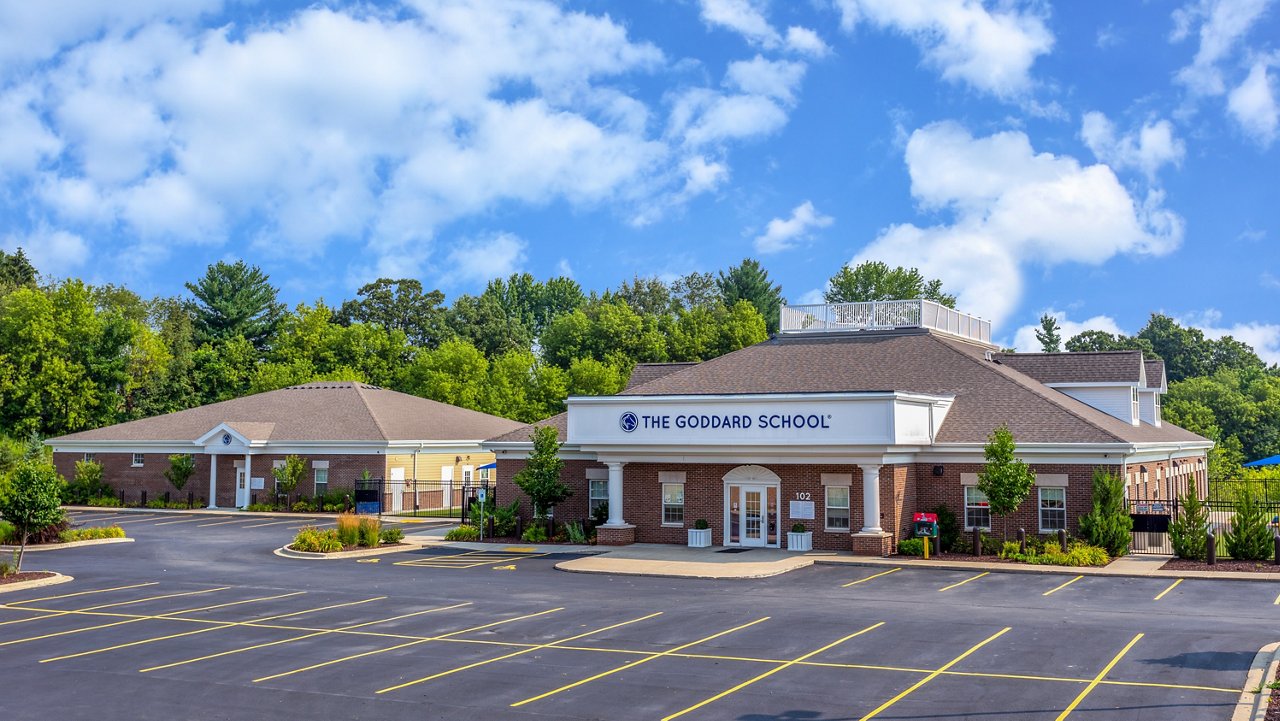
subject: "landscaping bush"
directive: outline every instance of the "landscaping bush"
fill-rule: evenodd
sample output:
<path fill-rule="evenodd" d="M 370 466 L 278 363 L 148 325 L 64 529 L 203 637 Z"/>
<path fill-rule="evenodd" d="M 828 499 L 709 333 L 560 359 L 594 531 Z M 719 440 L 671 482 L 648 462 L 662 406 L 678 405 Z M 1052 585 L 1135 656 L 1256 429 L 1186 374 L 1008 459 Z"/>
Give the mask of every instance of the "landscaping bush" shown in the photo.
<path fill-rule="evenodd" d="M 1180 513 L 1169 524 L 1169 536 L 1174 552 L 1179 558 L 1195 560 L 1204 560 L 1206 556 L 1206 539 L 1208 523 L 1208 512 L 1206 506 L 1198 497 L 1194 491 L 1190 491 L 1179 500 Z"/>
<path fill-rule="evenodd" d="M 1001 539 L 983 532 L 981 536 L 981 549 L 983 555 L 998 555 L 1002 548 L 1003 541 Z M 955 541 L 952 552 L 964 554 L 972 554 L 973 550 L 970 542 L 971 534 L 965 533 Z"/>
<path fill-rule="evenodd" d="M 448 531 L 445 536 L 445 541 L 458 541 L 462 542 L 469 541 L 477 541 L 480 537 L 479 529 L 470 525 L 461 525 Z"/>
<path fill-rule="evenodd" d="M 82 505 L 87 503 L 91 498 L 105 496 L 113 496 L 113 489 L 102 480 L 103 476 L 103 470 L 101 464 L 93 461 L 81 461 L 75 462 L 75 474 L 72 481 L 62 487 L 60 497 L 63 505 Z"/>
<path fill-rule="evenodd" d="M 367 516 L 359 518 L 358 535 L 358 545 L 364 547 L 378 547 L 380 539 L 381 522 L 376 518 Z"/>
<path fill-rule="evenodd" d="M 1094 468 L 1092 485 L 1093 506 L 1091 511 L 1080 518 L 1080 529 L 1085 538 L 1093 545 L 1105 549 L 1110 556 L 1121 556 L 1127 553 L 1131 539 L 1132 521 L 1123 494 L 1124 481 L 1118 476 L 1113 475 L 1099 468 Z"/>
<path fill-rule="evenodd" d="M 59 520 L 46 526 L 38 531 L 32 532 L 27 543 L 32 544 L 46 544 L 58 542 L 62 533 L 66 531 L 70 528 L 70 522 L 64 517 Z"/>
<path fill-rule="evenodd" d="M 18 542 L 17 531 L 16 527 L 12 524 L 6 521 L 0 520 L 0 544 L 8 544 Z"/>
<path fill-rule="evenodd" d="M 186 501 L 171 501 L 166 503 L 163 498 L 157 498 L 148 501 L 145 506 L 147 509 L 187 509 L 187 505 Z"/>
<path fill-rule="evenodd" d="M 308 513 L 316 511 L 314 504 L 307 500 L 299 500 L 292 505 L 292 511 L 296 513 Z"/>
<path fill-rule="evenodd" d="M 1016 557 L 1021 555 L 1021 547 L 1018 542 L 1010 541 L 1004 541 L 1002 547 L 998 554 L 1000 558 L 1009 558 Z"/>
<path fill-rule="evenodd" d="M 534 523 L 525 529 L 522 538 L 523 541 L 531 543 L 545 543 L 548 539 L 546 529 L 544 525 L 540 523 Z"/>
<path fill-rule="evenodd" d="M 127 537 L 124 530 L 118 526 L 107 526 L 105 527 L 91 527 L 65 530 L 59 534 L 58 541 L 64 543 L 88 540 L 96 540 Z"/>
<path fill-rule="evenodd" d="M 898 553 L 902 555 L 923 556 L 924 550 L 923 539 L 917 538 L 905 539 L 898 542 Z"/>
<path fill-rule="evenodd" d="M 336 529 L 326 529 L 322 530 L 314 527 L 305 527 L 298 531 L 291 545 L 294 550 L 306 552 L 329 553 L 343 550 L 344 545 L 339 538 Z"/>
<path fill-rule="evenodd" d="M 251 512 L 273 512 L 277 511 L 277 507 L 273 504 L 267 503 L 250 503 L 244 510 Z"/>
<path fill-rule="evenodd" d="M 0 561 L 0 579 L 16 574 L 18 571 L 16 559 L 16 553 L 8 560 Z"/>
<path fill-rule="evenodd" d="M 325 503 L 322 507 L 323 512 L 330 513 L 338 513 L 344 511 L 344 505 L 340 503 Z"/>
<path fill-rule="evenodd" d="M 568 542 L 579 545 L 586 544 L 589 539 L 580 522 L 572 522 L 565 525 L 564 529 Z"/>
<path fill-rule="evenodd" d="M 1235 515 L 1225 536 L 1226 551 L 1233 559 L 1250 561 L 1263 560 L 1271 558 L 1273 547 L 1272 533 L 1268 525 L 1268 519 L 1252 493 L 1242 490 L 1237 496 L 1234 508 Z"/>
<path fill-rule="evenodd" d="M 92 507 L 123 507 L 118 497 L 111 495 L 104 495 L 89 498 L 82 504 Z"/>
<path fill-rule="evenodd" d="M 358 545 L 360 538 L 360 521 L 355 514 L 349 513 L 342 513 L 337 518 L 337 535 L 344 547 L 350 547 Z"/>
<path fill-rule="evenodd" d="M 946 552 L 952 551 L 956 546 L 961 534 L 961 528 L 956 515 L 947 505 L 941 504 L 928 511 L 937 515 L 939 537 L 942 550 Z"/>
<path fill-rule="evenodd" d="M 403 540 L 404 534 L 402 529 L 396 527 L 386 528 L 381 530 L 379 539 L 381 544 L 386 545 L 398 544 Z"/>
<path fill-rule="evenodd" d="M 1069 550 L 1064 553 L 1055 542 L 1044 542 L 1042 551 L 1036 551 L 1028 543 L 1028 552 L 1024 554 L 1020 553 L 1019 543 L 1005 542 L 1000 557 L 1006 559 L 1036 565 L 1053 565 L 1079 567 L 1084 566 L 1105 566 L 1112 560 L 1105 549 L 1079 542 L 1069 543 Z"/>
<path fill-rule="evenodd" d="M 493 532 L 495 536 L 500 537 L 513 536 L 516 531 L 519 509 L 519 501 L 517 500 L 506 506 L 499 506 L 494 509 L 494 521 Z"/>

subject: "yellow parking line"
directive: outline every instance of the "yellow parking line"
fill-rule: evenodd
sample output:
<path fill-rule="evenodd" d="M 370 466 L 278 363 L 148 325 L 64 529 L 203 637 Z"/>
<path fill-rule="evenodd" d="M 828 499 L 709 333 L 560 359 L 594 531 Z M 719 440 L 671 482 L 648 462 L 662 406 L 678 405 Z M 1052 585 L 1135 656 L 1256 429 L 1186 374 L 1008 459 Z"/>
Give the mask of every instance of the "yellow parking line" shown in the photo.
<path fill-rule="evenodd" d="M 661 721 L 670 721 L 691 712 L 696 710 L 743 689 L 775 674 L 856 637 L 882 626 L 885 622 L 879 622 L 796 658 L 785 662 L 733 687 L 675 713 L 664 717 Z"/>
<path fill-rule="evenodd" d="M 132 618 L 99 625 L 67 630 L 18 639 L 0 642 L 0 647 L 49 638 L 74 634 L 92 630 L 134 623 L 148 619 L 144 618 Z M 224 587 L 207 591 L 193 592 L 154 597 L 146 600 L 156 600 L 180 596 L 195 595 L 212 591 L 225 590 L 231 587 Z M 176 613 L 186 613 L 204 609 L 199 608 L 173 612 Z M 61 612 L 53 615 L 66 615 L 71 612 Z"/>
<path fill-rule="evenodd" d="M 253 684 L 275 679 L 344 662 L 391 651 L 480 630 L 507 623 L 536 617 L 560 611 L 564 607 L 560 607 L 494 622 L 437 636 L 420 639 L 390 647 L 356 654 L 288 671 L 254 679 Z"/>
<path fill-rule="evenodd" d="M 923 686 L 981 648 L 1009 631 L 1012 627 L 1005 627 L 967 650 L 947 663 L 930 673 L 925 677 L 881 705 L 863 717 L 860 721 L 867 721 L 891 707 L 899 701 Z"/>
<path fill-rule="evenodd" d="M 1059 716 L 1054 721 L 1063 721 L 1101 681 L 1111 670 L 1131 649 L 1145 634 L 1139 632 L 1120 652 L 1107 663 L 1104 667 L 1075 698 Z"/>
<path fill-rule="evenodd" d="M 183 518 L 179 520 L 166 521 L 154 524 L 155 526 L 186 523 L 204 520 L 208 516 L 196 516 Z"/>
<path fill-rule="evenodd" d="M 1043 593 L 1042 596 L 1048 596 L 1082 579 L 1084 575 L 1078 575 L 1070 580 Z"/>
<path fill-rule="evenodd" d="M 614 624 L 556 641 L 547 643 L 539 644 L 494 658 L 476 662 L 382 689 L 375 692 L 379 694 L 387 693 L 470 669 L 508 659 L 536 651 L 554 647 L 560 644 L 585 638 L 589 636 L 660 616 L 663 612 L 656 612 L 645 616 Z"/>
<path fill-rule="evenodd" d="M 1180 584 L 1181 584 L 1184 579 L 1178 578 L 1166 588 L 1154 597 L 1153 601 L 1159 601 L 1167 594 Z"/>
<path fill-rule="evenodd" d="M 248 517 L 244 518 L 236 518 L 201 524 L 195 527 L 205 527 L 229 524 L 234 523 L 251 522 L 259 519 L 256 517 Z"/>
<path fill-rule="evenodd" d="M 44 616 L 33 617 L 0 622 L 0 625 L 8 625 L 22 623 L 89 611 L 96 611 L 107 608 L 111 608 L 145 602 L 185 596 L 196 595 L 229 589 L 232 588 L 228 586 L 197 591 L 168 594 L 99 605 L 82 609 L 50 611 Z M 19 606 L 10 604 L 9 608 L 17 608 L 21 610 L 38 610 L 36 609 L 23 609 Z"/>
<path fill-rule="evenodd" d="M 990 574 L 989 570 L 988 572 L 983 572 L 962 581 L 938 589 L 939 592 L 943 592 L 961 586 Z"/>
<path fill-rule="evenodd" d="M 1273 605 L 1280 605 L 1280 595 L 1278 595 L 1276 599 L 1273 603 Z"/>
<path fill-rule="evenodd" d="M 195 631 L 185 632 L 139 640 L 61 656 L 42 659 L 39 663 L 44 663 L 81 657 L 134 646 L 216 630 L 227 626 L 201 628 Z M 248 599 L 192 609 L 157 615 L 151 619 L 134 619 L 82 629 L 77 629 L 76 632 L 146 620 L 170 620 L 169 616 L 178 614 L 212 610 L 251 603 L 278 599 L 301 595 L 306 592 L 294 592 L 285 594 Z"/>
<path fill-rule="evenodd" d="M 146 582 L 137 584 L 82 591 L 72 593 L 28 599 L 15 602 L 23 605 L 43 601 L 75 597 L 128 589 L 138 588 L 147 586 L 158 585 L 158 582 Z M 9 608 L 13 606 L 8 604 L 0 604 L 0 608 Z M 16 609 L 19 610 L 32 610 L 30 609 Z"/>
<path fill-rule="evenodd" d="M 892 569 L 871 575 L 865 578 L 853 581 L 842 585 L 841 587 L 845 588 L 860 584 L 898 571 L 902 570 L 900 566 Z"/>
<path fill-rule="evenodd" d="M 512 707 L 519 707 L 551 696 L 608 676 L 683 650 L 690 647 L 706 642 L 769 620 L 770 617 L 766 616 L 753 621 L 682 645 L 666 651 L 655 653 L 646 657 L 552 690 L 511 704 Z"/>

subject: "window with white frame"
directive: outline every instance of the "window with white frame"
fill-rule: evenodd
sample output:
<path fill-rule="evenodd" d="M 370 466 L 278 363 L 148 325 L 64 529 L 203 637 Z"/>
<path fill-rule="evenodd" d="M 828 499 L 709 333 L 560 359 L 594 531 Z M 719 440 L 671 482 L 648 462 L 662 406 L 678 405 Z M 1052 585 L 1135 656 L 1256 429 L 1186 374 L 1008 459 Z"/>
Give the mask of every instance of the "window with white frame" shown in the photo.
<path fill-rule="evenodd" d="M 462 478 L 464 485 L 470 486 L 473 479 L 473 466 L 465 465 L 462 468 Z"/>
<path fill-rule="evenodd" d="M 319 497 L 327 493 L 327 489 L 329 473 L 328 461 L 317 461 L 313 463 L 313 475 L 315 487 L 315 496 Z"/>
<path fill-rule="evenodd" d="M 132 458 L 131 467 L 143 467 L 144 463 L 144 454 L 140 453 L 133 453 Z"/>
<path fill-rule="evenodd" d="M 491 469 L 489 468 L 483 467 L 479 469 L 479 480 L 482 485 L 489 485 L 490 479 L 490 475 Z"/>
<path fill-rule="evenodd" d="M 608 499 L 608 483 L 607 479 L 589 479 L 589 509 L 593 517 L 600 505 L 607 505 Z"/>
<path fill-rule="evenodd" d="M 966 486 L 964 490 L 965 496 L 965 513 L 964 522 L 967 530 L 977 528 L 989 530 L 991 526 L 991 518 L 988 498 L 979 489 L 973 486 Z"/>
<path fill-rule="evenodd" d="M 287 461 L 281 460 L 274 460 L 272 463 L 272 472 L 271 477 L 273 481 L 273 486 L 277 494 L 282 494 L 279 488 L 280 482 L 274 471 L 277 469 L 285 467 Z"/>
<path fill-rule="evenodd" d="M 82 459 L 85 462 L 96 462 L 96 454 L 92 453 L 84 453 Z"/>
<path fill-rule="evenodd" d="M 1066 518 L 1065 509 L 1066 489 L 1061 487 L 1041 487 L 1039 491 L 1039 524 L 1041 532 L 1052 532 L 1066 528 Z"/>
<path fill-rule="evenodd" d="M 825 528 L 829 531 L 839 531 L 850 530 L 850 486 L 825 486 Z"/>
<path fill-rule="evenodd" d="M 662 483 L 662 525 L 684 525 L 684 483 Z"/>
<path fill-rule="evenodd" d="M 1139 392 L 1137 387 L 1132 387 L 1131 390 L 1132 391 L 1131 396 L 1132 418 L 1134 423 L 1138 422 L 1140 416 L 1139 411 Z"/>

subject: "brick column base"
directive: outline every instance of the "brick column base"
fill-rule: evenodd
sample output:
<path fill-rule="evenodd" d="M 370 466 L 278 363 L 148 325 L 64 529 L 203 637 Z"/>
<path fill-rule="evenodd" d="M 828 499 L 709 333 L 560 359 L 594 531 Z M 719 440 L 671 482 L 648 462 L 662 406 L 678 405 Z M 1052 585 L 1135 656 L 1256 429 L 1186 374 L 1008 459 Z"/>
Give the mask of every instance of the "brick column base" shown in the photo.
<path fill-rule="evenodd" d="M 597 545 L 619 546 L 628 545 L 635 543 L 635 526 L 628 524 L 623 526 L 601 526 L 597 527 Z"/>
<path fill-rule="evenodd" d="M 851 535 L 852 543 L 852 551 L 855 555 L 872 556 L 889 556 L 894 551 L 891 533 L 856 533 Z"/>

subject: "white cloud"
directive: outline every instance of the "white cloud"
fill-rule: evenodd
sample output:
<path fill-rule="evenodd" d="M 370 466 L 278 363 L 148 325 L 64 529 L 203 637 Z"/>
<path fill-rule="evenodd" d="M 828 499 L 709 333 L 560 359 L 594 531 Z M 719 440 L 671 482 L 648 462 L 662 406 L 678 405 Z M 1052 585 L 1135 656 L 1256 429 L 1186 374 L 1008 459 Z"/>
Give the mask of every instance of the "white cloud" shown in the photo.
<path fill-rule="evenodd" d="M 728 168 L 722 163 L 710 161 L 704 156 L 698 155 L 684 161 L 681 166 L 687 175 L 684 193 L 690 197 L 714 190 L 727 180 L 729 173 Z"/>
<path fill-rule="evenodd" d="M 782 40 L 779 34 L 770 24 L 765 16 L 764 3 L 759 0 L 700 0 L 702 20 L 710 25 L 723 27 L 741 35 L 752 44 L 767 48 L 776 48 Z"/>
<path fill-rule="evenodd" d="M 766 225 L 765 231 L 754 239 L 755 251 L 761 254 L 773 254 L 791 249 L 801 240 L 810 235 L 813 230 L 828 227 L 834 223 L 834 218 L 823 215 L 817 211 L 811 201 L 807 200 L 794 208 L 789 218 L 775 218 Z"/>
<path fill-rule="evenodd" d="M 1186 152 L 1182 141 L 1175 137 L 1172 124 L 1167 120 L 1144 123 L 1141 128 L 1117 136 L 1114 124 L 1101 111 L 1086 112 L 1082 119 L 1081 137 L 1098 160 L 1116 169 L 1139 169 L 1152 181 L 1159 170 L 1165 164 L 1179 165 Z"/>
<path fill-rule="evenodd" d="M 1259 357 L 1268 364 L 1280 364 L 1280 324 L 1273 324 L 1257 322 L 1238 323 L 1227 325 L 1222 322 L 1222 312 L 1211 308 L 1199 313 L 1195 313 L 1176 319 L 1182 324 L 1198 328 L 1210 339 L 1217 339 L 1228 335 L 1252 347 Z"/>
<path fill-rule="evenodd" d="M 786 38 L 786 44 L 789 50 L 816 58 L 824 57 L 830 53 L 831 49 L 816 32 L 810 29 L 798 26 L 792 26 L 787 29 Z"/>
<path fill-rule="evenodd" d="M 55 276 L 65 276 L 84 265 L 90 254 L 89 246 L 81 236 L 61 230 L 42 228 L 30 234 L 20 237 L 11 235 L 0 242 L 0 246 L 9 252 L 21 247 L 39 273 Z"/>
<path fill-rule="evenodd" d="M 36 109 L 41 100 L 40 91 L 30 83 L 11 88 L 0 96 L 0 136 L 5 140 L 0 145 L 0 177 L 33 173 L 47 159 L 60 153 L 64 142 L 50 130 L 39 116 Z"/>
<path fill-rule="evenodd" d="M 1105 315 L 1097 315 L 1081 321 L 1071 321 L 1065 312 L 1049 309 L 1043 312 L 1053 317 L 1058 321 L 1059 331 L 1063 343 L 1086 330 L 1096 330 L 1122 336 L 1126 332 L 1120 328 L 1113 318 Z M 1020 327 L 1016 332 L 1014 338 L 1014 347 L 1021 352 L 1040 352 L 1042 348 L 1035 335 L 1036 331 L 1041 329 L 1041 325 L 1037 323 Z"/>
<path fill-rule="evenodd" d="M 1182 218 L 1162 206 L 1163 196 L 1154 190 L 1141 200 L 1133 198 L 1106 165 L 1083 166 L 1073 157 L 1034 152 L 1025 133 L 1008 131 L 976 139 L 961 125 L 944 121 L 916 130 L 908 142 L 905 156 L 912 183 L 912 194 L 924 210 L 950 211 L 954 217 L 951 223 L 921 228 L 910 223 L 890 226 L 851 260 L 852 264 L 871 259 L 920 269 L 926 276 L 941 278 L 948 289 L 958 295 L 958 307 L 1000 323 L 1018 304 L 1023 288 L 1023 267 L 1030 264 L 1049 266 L 1069 262 L 1099 264 L 1118 254 L 1161 255 L 1180 245 L 1183 231 Z"/>
<path fill-rule="evenodd" d="M 736 61 L 729 64 L 724 81 L 725 85 L 746 94 L 764 96 L 788 103 L 794 102 L 795 94 L 801 83 L 807 69 L 805 63 L 786 61 L 770 61 L 757 54 L 751 61 Z"/>
<path fill-rule="evenodd" d="M 1280 108 L 1277 104 L 1276 93 L 1276 83 L 1269 73 L 1268 60 L 1259 60 L 1253 64 L 1247 78 L 1228 95 L 1228 110 L 1244 131 L 1262 146 L 1267 147 L 1275 140 L 1280 122 Z"/>
<path fill-rule="evenodd" d="M 732 140 L 741 140 L 766 136 L 782 128 L 788 120 L 787 112 L 771 98 L 758 95 L 724 95 L 708 89 L 694 88 L 680 95 L 673 106 L 669 134 L 681 138 L 692 147 Z"/>
<path fill-rule="evenodd" d="M 1035 6 L 1023 10 L 1006 1 L 989 10 L 980 0 L 834 0 L 841 14 L 841 26 L 850 31 L 862 21 L 906 35 L 920 48 L 927 62 L 941 70 L 944 79 L 961 82 L 1003 98 L 1022 97 L 1032 87 L 1031 69 L 1037 58 L 1050 52 L 1054 44 L 1054 37 L 1045 24 L 1045 19 Z"/>
<path fill-rule="evenodd" d="M 566 258 L 561 258 L 557 264 L 557 272 L 559 276 L 572 279 L 574 276 L 574 271 L 568 259 Z"/>
<path fill-rule="evenodd" d="M 494 278 L 505 277 L 519 271 L 526 257 L 527 242 L 512 233 L 498 233 L 490 236 L 460 241 L 447 252 L 448 276 L 445 283 L 452 285 L 467 283 L 481 285 Z"/>
<path fill-rule="evenodd" d="M 1178 71 L 1177 79 L 1195 95 L 1220 95 L 1227 91 L 1220 64 L 1231 57 L 1236 47 L 1267 9 L 1273 0 L 1195 0 L 1174 11 L 1173 18 L 1175 26 L 1170 39 L 1176 43 L 1188 37 L 1195 26 L 1199 25 L 1199 48 L 1191 64 Z"/>

